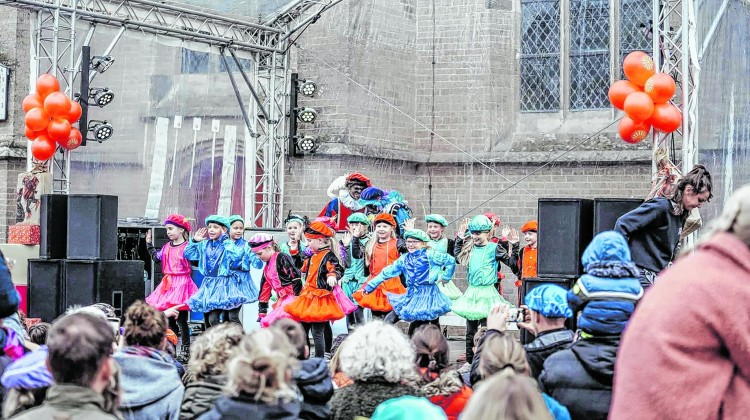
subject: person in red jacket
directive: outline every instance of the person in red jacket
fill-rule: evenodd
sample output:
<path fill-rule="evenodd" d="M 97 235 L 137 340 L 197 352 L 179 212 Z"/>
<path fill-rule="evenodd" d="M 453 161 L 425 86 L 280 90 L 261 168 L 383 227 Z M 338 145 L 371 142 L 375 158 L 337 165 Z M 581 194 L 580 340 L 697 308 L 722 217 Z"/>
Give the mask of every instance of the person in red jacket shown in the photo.
<path fill-rule="evenodd" d="M 366 176 L 358 172 L 354 172 L 338 179 L 329 187 L 328 194 L 333 198 L 320 213 L 318 217 L 328 217 L 336 220 L 336 225 L 332 228 L 337 231 L 345 230 L 348 224 L 347 219 L 352 213 L 364 211 L 364 206 L 359 204 L 360 195 L 364 189 L 371 186 L 371 180 Z M 339 184 L 343 177 L 343 185 Z"/>
<path fill-rule="evenodd" d="M 722 213 L 714 222 L 714 226 L 701 241 L 695 252 L 681 258 L 669 269 L 660 274 L 658 282 L 654 283 L 639 304 L 625 331 L 617 354 L 610 419 L 662 419 L 666 418 L 717 419 L 732 419 L 747 418 L 750 408 L 750 284 L 750 185 L 746 185 L 735 192 L 727 202 Z"/>
<path fill-rule="evenodd" d="M 461 376 L 458 371 L 450 367 L 449 346 L 439 327 L 433 324 L 427 324 L 417 329 L 411 339 L 416 355 L 416 367 L 422 379 L 422 394 L 434 404 L 442 408 L 449 420 L 457 420 L 473 392 L 471 388 L 465 385 Z"/>

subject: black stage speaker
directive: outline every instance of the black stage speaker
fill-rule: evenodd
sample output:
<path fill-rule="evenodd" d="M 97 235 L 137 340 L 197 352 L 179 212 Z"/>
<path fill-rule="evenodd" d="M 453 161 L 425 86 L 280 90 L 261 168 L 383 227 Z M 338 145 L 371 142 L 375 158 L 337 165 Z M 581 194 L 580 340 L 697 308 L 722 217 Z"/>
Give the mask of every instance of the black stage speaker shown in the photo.
<path fill-rule="evenodd" d="M 542 278 L 536 277 L 534 278 L 528 278 L 524 279 L 522 289 L 522 300 L 525 305 L 525 297 L 527 293 L 536 287 L 545 284 L 555 284 L 562 287 L 567 290 L 573 287 L 578 278 Z M 535 337 L 530 333 L 520 328 L 520 336 L 522 344 L 526 344 L 532 341 Z M 568 319 L 565 324 L 568 329 L 575 331 L 576 326 L 575 321 L 575 316 Z"/>
<path fill-rule="evenodd" d="M 64 261 L 57 259 L 30 259 L 28 262 L 28 316 L 31 318 L 40 318 L 45 322 L 51 322 L 61 314 L 63 310 L 61 303 L 60 297 L 64 288 Z"/>
<path fill-rule="evenodd" d="M 115 260 L 117 256 L 117 223 L 118 201 L 117 196 L 99 195 L 70 195 L 68 199 L 68 221 L 67 258 L 75 260 Z"/>
<path fill-rule="evenodd" d="M 599 198 L 594 200 L 594 235 L 604 231 L 613 230 L 618 218 L 636 208 L 643 203 L 643 199 L 611 198 Z"/>
<path fill-rule="evenodd" d="M 581 256 L 585 248 L 590 242 L 593 236 L 593 200 L 569 198 L 552 199 L 538 199 L 538 210 L 539 235 L 538 244 L 538 268 L 537 273 L 539 277 L 564 278 L 575 278 L 582 274 Z"/>
<path fill-rule="evenodd" d="M 40 258 L 47 259 L 64 259 L 67 255 L 67 227 L 68 195 L 60 194 L 46 194 L 41 196 L 40 217 L 40 229 L 41 233 L 40 250 Z"/>
<path fill-rule="evenodd" d="M 113 260 L 107 261 L 75 260 L 65 260 L 65 275 L 64 306 L 78 305 L 85 306 L 97 303 L 106 303 L 113 306 L 118 316 L 122 316 L 127 308 L 138 299 L 144 299 L 144 264 L 142 260 L 126 261 Z"/>

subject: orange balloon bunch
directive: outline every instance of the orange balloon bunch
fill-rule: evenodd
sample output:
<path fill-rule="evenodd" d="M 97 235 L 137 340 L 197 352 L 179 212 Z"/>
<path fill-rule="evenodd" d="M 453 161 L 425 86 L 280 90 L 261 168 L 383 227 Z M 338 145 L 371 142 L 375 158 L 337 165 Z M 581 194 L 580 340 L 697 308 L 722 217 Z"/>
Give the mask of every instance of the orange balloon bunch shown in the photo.
<path fill-rule="evenodd" d="M 71 126 L 81 118 L 82 109 L 79 103 L 70 100 L 64 93 L 60 92 L 60 86 L 58 80 L 50 74 L 44 74 L 37 79 L 36 86 L 36 93 L 26 96 L 22 103 L 22 107 L 25 112 L 25 136 L 32 141 L 31 150 L 33 157 L 41 161 L 45 161 L 51 158 L 54 154 L 58 144 L 65 149 L 72 150 L 76 148 L 81 144 L 82 136 L 77 128 Z"/>
<path fill-rule="evenodd" d="M 609 99 L 613 106 L 624 111 L 627 115 L 623 117 L 619 124 L 619 133 L 622 139 L 629 143 L 638 143 L 646 138 L 651 128 L 667 133 L 677 130 L 682 122 L 682 116 L 678 108 L 668 102 L 675 94 L 676 86 L 672 77 L 664 73 L 655 73 L 655 65 L 650 56 L 640 51 L 636 51 L 627 55 L 623 62 L 623 70 L 628 80 L 618 80 L 609 89 Z"/>

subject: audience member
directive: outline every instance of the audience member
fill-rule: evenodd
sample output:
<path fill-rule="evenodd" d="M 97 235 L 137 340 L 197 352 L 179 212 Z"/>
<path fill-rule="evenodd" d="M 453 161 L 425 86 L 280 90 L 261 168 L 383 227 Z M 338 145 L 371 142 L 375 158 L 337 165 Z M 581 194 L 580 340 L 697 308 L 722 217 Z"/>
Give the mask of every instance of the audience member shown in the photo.
<path fill-rule="evenodd" d="M 370 420 L 407 420 L 418 419 L 441 420 L 447 420 L 446 415 L 441 408 L 437 406 L 424 397 L 408 396 L 403 396 L 385 401 L 377 407 Z"/>
<path fill-rule="evenodd" d="M 349 334 L 342 334 L 334 338 L 331 351 L 332 355 L 329 364 L 329 371 L 332 376 L 332 380 L 334 385 L 334 389 L 341 388 L 353 384 L 353 381 L 340 369 L 340 356 L 342 345 Z"/>
<path fill-rule="evenodd" d="M 51 323 L 41 322 L 31 326 L 28 330 L 29 338 L 31 342 L 41 346 L 46 344 L 48 332 L 51 327 Z"/>
<path fill-rule="evenodd" d="M 547 408 L 532 379 L 524 374 L 518 374 L 510 369 L 506 369 L 489 377 L 480 384 L 469 401 L 462 415 L 460 420 L 492 420 L 496 419 L 513 420 L 551 420 L 552 416 Z"/>
<path fill-rule="evenodd" d="M 3 404 L 2 418 L 9 418 L 31 408 L 41 405 L 44 401 L 47 390 L 54 382 L 51 374 L 47 366 L 48 352 L 47 346 L 43 346 L 36 351 L 28 353 L 8 366 L 2 376 L 2 386 L 8 391 Z"/>

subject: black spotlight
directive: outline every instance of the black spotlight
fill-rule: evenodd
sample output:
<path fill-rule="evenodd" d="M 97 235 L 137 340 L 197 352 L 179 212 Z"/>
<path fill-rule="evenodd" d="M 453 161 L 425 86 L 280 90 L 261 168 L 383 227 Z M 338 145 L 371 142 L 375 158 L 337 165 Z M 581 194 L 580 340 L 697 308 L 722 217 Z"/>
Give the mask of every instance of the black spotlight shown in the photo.
<path fill-rule="evenodd" d="M 317 90 L 317 86 L 315 82 L 311 80 L 305 80 L 303 81 L 299 81 L 300 85 L 299 87 L 299 91 L 304 95 L 308 97 L 312 97 L 315 93 Z"/>
<path fill-rule="evenodd" d="M 310 136 L 306 136 L 297 139 L 297 146 L 300 152 L 306 154 L 310 154 L 314 153 L 318 149 L 319 145 L 317 138 Z"/>
<path fill-rule="evenodd" d="M 100 143 L 105 141 L 112 137 L 114 129 L 107 121 L 90 120 L 88 126 L 88 132 L 93 133 L 93 139 Z"/>
<path fill-rule="evenodd" d="M 109 104 L 114 100 L 114 93 L 107 88 L 91 88 L 89 91 L 89 99 L 94 101 L 93 102 L 100 107 L 104 107 Z"/>
<path fill-rule="evenodd" d="M 297 117 L 301 122 L 308 123 L 312 123 L 316 120 L 317 116 L 317 112 L 313 108 L 309 108 L 305 107 L 306 108 L 299 108 L 295 111 L 297 111 Z"/>

